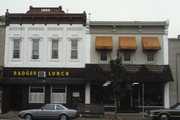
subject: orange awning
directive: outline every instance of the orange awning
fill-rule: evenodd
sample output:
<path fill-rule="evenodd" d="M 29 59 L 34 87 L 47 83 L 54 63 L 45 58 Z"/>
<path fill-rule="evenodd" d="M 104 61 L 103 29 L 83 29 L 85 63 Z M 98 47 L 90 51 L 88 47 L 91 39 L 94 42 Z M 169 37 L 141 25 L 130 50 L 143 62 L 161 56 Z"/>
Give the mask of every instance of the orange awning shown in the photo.
<path fill-rule="evenodd" d="M 96 49 L 108 49 L 108 50 L 112 49 L 112 37 L 96 37 Z"/>
<path fill-rule="evenodd" d="M 119 47 L 120 49 L 131 50 L 136 50 L 137 48 L 137 46 L 135 37 L 119 37 Z"/>
<path fill-rule="evenodd" d="M 160 50 L 161 48 L 161 47 L 158 37 L 142 37 L 142 46 L 143 50 Z"/>

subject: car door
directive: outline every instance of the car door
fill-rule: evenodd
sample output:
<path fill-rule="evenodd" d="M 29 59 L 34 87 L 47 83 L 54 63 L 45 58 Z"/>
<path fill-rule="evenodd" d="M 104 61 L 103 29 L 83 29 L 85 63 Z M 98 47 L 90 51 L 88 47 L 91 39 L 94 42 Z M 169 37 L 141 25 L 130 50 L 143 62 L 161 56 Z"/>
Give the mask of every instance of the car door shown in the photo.
<path fill-rule="evenodd" d="M 49 118 L 56 118 L 56 114 L 55 105 L 53 104 L 46 104 L 45 107 L 44 105 L 40 111 L 37 112 L 39 113 L 36 113 L 37 118 L 44 118 L 48 119 Z"/>
<path fill-rule="evenodd" d="M 65 110 L 61 105 L 57 104 L 56 107 L 56 115 L 58 116 L 63 113 L 67 114 L 66 113 Z"/>

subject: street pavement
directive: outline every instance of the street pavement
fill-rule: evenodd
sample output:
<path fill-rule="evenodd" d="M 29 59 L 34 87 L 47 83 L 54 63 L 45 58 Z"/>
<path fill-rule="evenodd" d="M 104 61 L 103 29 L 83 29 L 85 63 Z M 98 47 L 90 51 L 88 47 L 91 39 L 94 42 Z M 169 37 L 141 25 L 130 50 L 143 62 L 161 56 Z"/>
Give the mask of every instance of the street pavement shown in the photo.
<path fill-rule="evenodd" d="M 116 115 L 118 116 L 118 119 L 116 120 L 149 120 L 145 118 L 140 114 L 130 114 L 126 113 L 128 114 L 120 114 Z M 15 111 L 11 111 L 5 114 L 0 114 L 0 120 L 24 120 L 20 118 L 19 119 L 18 114 L 20 112 Z M 113 117 L 114 116 L 104 116 L 106 117 L 98 118 L 78 118 L 75 120 L 114 120 Z"/>

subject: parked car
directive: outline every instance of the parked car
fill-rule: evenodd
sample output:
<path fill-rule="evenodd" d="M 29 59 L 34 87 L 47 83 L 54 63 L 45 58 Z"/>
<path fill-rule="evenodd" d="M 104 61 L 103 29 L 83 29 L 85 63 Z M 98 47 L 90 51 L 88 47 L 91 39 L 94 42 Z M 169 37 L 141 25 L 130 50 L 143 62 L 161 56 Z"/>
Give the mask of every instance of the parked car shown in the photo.
<path fill-rule="evenodd" d="M 45 105 L 39 109 L 24 110 L 19 113 L 19 117 L 27 120 L 40 119 L 53 119 L 64 120 L 73 119 L 77 117 L 77 110 L 69 109 L 64 106 L 60 104 L 47 104 Z"/>
<path fill-rule="evenodd" d="M 172 120 L 177 119 L 179 120 L 180 118 L 180 103 L 177 103 L 168 109 L 161 109 L 151 110 L 147 110 L 145 113 L 145 117 L 152 118 L 150 119 L 157 120 Z"/>

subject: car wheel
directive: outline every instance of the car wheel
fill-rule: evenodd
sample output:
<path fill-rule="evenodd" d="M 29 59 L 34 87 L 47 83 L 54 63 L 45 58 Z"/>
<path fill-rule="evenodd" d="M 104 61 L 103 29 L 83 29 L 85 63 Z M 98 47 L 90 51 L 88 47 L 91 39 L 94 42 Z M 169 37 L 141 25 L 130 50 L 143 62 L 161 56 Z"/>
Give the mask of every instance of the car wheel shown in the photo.
<path fill-rule="evenodd" d="M 32 116 L 30 114 L 26 114 L 28 115 L 25 115 L 25 120 L 32 120 Z"/>
<path fill-rule="evenodd" d="M 168 115 L 167 114 L 164 114 L 160 115 L 160 120 L 170 120 Z"/>
<path fill-rule="evenodd" d="M 61 114 L 59 118 L 61 119 L 59 120 L 68 120 L 68 117 L 64 114 L 62 116 Z"/>

